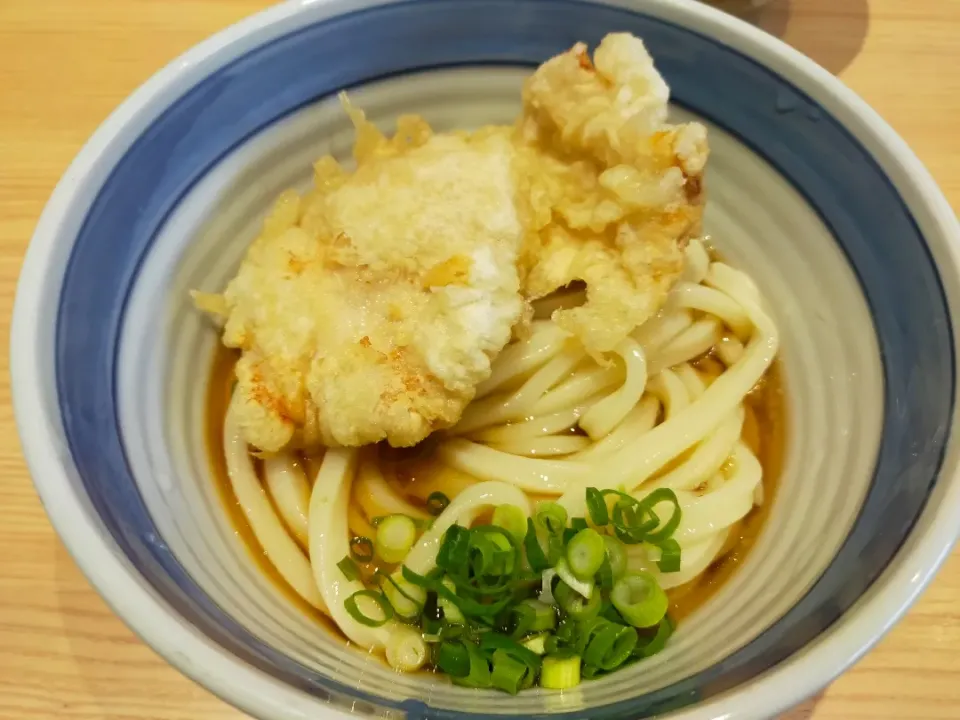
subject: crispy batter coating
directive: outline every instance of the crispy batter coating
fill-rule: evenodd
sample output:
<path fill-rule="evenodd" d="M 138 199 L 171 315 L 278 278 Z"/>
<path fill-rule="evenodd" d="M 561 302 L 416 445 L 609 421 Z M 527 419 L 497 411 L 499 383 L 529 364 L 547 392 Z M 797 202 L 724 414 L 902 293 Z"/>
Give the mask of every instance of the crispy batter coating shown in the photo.
<path fill-rule="evenodd" d="M 236 371 L 241 400 L 239 422 L 250 445 L 270 453 L 287 447 L 354 446 L 385 440 L 395 446 L 408 446 L 457 421 L 501 349 L 530 316 L 528 302 L 579 280 L 586 282 L 588 300 L 580 307 L 557 310 L 553 319 L 599 357 L 657 311 L 682 270 L 684 242 L 699 231 L 707 135 L 701 124 L 667 124 L 668 89 L 639 39 L 622 33 L 606 37 L 591 60 L 582 44 L 540 66 L 524 86 L 522 114 L 514 128 L 488 127 L 472 133 L 435 134 L 418 116 L 400 117 L 396 136 L 388 139 L 344 100 L 356 128 L 356 171 L 347 172 L 330 156 L 315 164 L 315 188 L 302 197 L 290 190 L 278 199 L 237 273 L 222 295 L 194 294 L 197 307 L 225 318 L 223 343 L 243 350 Z"/>
<path fill-rule="evenodd" d="M 434 136 L 422 120 L 401 118 L 396 136 L 388 141 L 357 111 L 350 110 L 357 128 L 356 170 L 349 175 L 329 156 L 316 163 L 315 189 L 303 198 L 291 191 L 281 196 L 223 296 L 225 323 L 223 343 L 243 350 L 235 370 L 242 399 L 238 419 L 249 442 L 263 451 L 276 451 L 288 446 L 354 446 L 385 440 L 396 446 L 414 445 L 436 429 L 454 424 L 473 395 L 476 384 L 488 376 L 491 360 L 508 340 L 523 308 L 516 261 L 523 234 L 515 209 L 511 143 L 507 132 Z M 200 298 L 206 307 L 215 309 L 216 299 Z"/>
<path fill-rule="evenodd" d="M 526 207 L 525 292 L 528 298 L 537 299 L 578 280 L 587 283 L 587 300 L 583 306 L 555 312 L 553 320 L 580 339 L 594 355 L 611 350 L 632 330 L 658 311 L 668 291 L 680 276 L 686 240 L 700 233 L 702 210 L 702 176 L 708 153 L 705 128 L 697 123 L 670 125 L 667 121 L 669 91 L 641 41 L 628 34 L 610 34 L 598 46 L 592 62 L 583 43 L 543 64 L 527 82 L 523 93 L 524 111 L 520 124 L 529 187 L 525 188 Z"/>

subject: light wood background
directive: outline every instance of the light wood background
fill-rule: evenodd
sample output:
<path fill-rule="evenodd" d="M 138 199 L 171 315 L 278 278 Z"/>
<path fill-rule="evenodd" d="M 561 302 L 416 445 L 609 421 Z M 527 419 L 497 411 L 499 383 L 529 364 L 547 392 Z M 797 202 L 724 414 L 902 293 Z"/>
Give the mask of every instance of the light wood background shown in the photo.
<path fill-rule="evenodd" d="M 10 402 L 8 349 L 9 319 L 20 262 L 37 218 L 53 186 L 89 134 L 126 95 L 168 61 L 208 35 L 270 4 L 264 0 L 0 0 L 0 331 L 4 344 L 0 359 L 0 697 L 0 719 L 15 720 L 42 718 L 148 720 L 227 720 L 241 715 L 169 667 L 115 618 L 79 572 L 53 532 L 32 489 L 20 452 Z M 815 58 L 863 96 L 907 139 L 943 188 L 956 210 L 960 199 L 960 0 L 773 0 L 748 18 Z M 910 615 L 869 656 L 825 692 L 788 714 L 789 720 L 919 720 L 960 717 L 960 559 L 955 555 Z"/>

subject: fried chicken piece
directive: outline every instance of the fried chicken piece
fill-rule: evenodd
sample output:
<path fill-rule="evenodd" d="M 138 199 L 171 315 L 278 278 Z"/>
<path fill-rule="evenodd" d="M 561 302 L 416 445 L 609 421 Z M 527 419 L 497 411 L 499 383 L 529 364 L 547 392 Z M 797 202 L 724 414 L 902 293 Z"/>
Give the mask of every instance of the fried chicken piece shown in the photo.
<path fill-rule="evenodd" d="M 329 156 L 316 163 L 315 189 L 303 198 L 290 191 L 281 197 L 223 296 L 198 296 L 198 304 L 226 315 L 222 342 L 243 351 L 235 369 L 241 398 L 239 422 L 248 443 L 266 452 L 290 447 L 355 446 L 386 440 L 396 447 L 416 444 L 436 429 L 454 424 L 473 395 L 476 385 L 490 374 L 490 362 L 506 343 L 524 308 L 517 269 L 522 230 L 516 209 L 510 132 L 502 128 L 470 134 L 433 135 L 424 121 L 412 117 L 400 118 L 397 135 L 388 141 L 361 113 L 348 108 L 356 127 L 356 171 L 349 175 Z"/>
<path fill-rule="evenodd" d="M 702 176 L 708 153 L 705 128 L 697 122 L 671 126 L 667 121 L 669 90 L 639 38 L 624 33 L 605 36 L 591 60 L 583 43 L 546 62 L 528 79 L 523 92 L 523 111 L 520 126 L 527 238 L 524 253 L 525 293 L 529 299 L 540 298 L 577 280 L 586 282 L 587 300 L 583 306 L 555 311 L 554 321 L 581 339 L 594 355 L 612 350 L 630 332 L 658 311 L 682 271 L 685 241 L 699 233 L 702 213 Z"/>
<path fill-rule="evenodd" d="M 316 163 L 315 188 L 302 198 L 292 191 L 282 195 L 224 295 L 195 294 L 198 307 L 225 317 L 224 344 L 243 350 L 236 368 L 240 397 L 239 422 L 249 443 L 262 450 L 362 445 L 385 439 L 394 446 L 409 446 L 456 422 L 513 331 L 520 336 L 531 313 L 527 300 L 537 299 L 578 280 L 586 282 L 587 300 L 582 306 L 554 311 L 553 318 L 599 358 L 658 310 L 682 270 L 684 242 L 700 230 L 703 170 L 708 154 L 703 126 L 667 124 L 668 90 L 640 40 L 624 33 L 606 36 L 591 61 L 582 44 L 542 65 L 524 85 L 522 115 L 514 128 L 490 127 L 471 133 L 433 134 L 424 120 L 413 116 L 399 118 L 397 135 L 388 139 L 347 104 L 357 132 L 354 153 L 358 168 L 350 175 L 328 156 Z"/>

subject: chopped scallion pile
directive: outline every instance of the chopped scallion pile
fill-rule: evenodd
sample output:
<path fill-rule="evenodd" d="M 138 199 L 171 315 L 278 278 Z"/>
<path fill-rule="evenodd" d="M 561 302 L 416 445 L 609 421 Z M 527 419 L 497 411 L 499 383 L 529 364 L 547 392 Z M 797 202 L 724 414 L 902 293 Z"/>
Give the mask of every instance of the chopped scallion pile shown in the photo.
<path fill-rule="evenodd" d="M 563 506 L 552 502 L 541 503 L 530 518 L 514 504 L 495 507 L 489 524 L 466 527 L 453 523 L 442 536 L 433 569 L 422 575 L 403 564 L 423 526 L 404 514 L 378 518 L 375 538 L 353 538 L 349 554 L 337 565 L 348 580 L 374 584 L 348 597 L 344 608 L 359 623 L 376 628 L 394 619 L 403 623 L 404 632 L 420 634 L 428 650 L 428 662 L 462 686 L 494 689 L 513 694 L 535 685 L 550 689 L 565 689 L 661 652 L 673 631 L 666 594 L 649 568 L 655 563 L 661 573 L 678 572 L 682 562 L 681 546 L 673 536 L 680 523 L 681 511 L 675 492 L 663 487 L 640 499 L 619 490 L 586 490 L 588 517 L 569 518 Z M 625 546 L 642 543 L 659 549 L 640 567 L 631 567 L 631 557 Z M 440 492 L 429 496 L 426 510 L 439 517 L 451 502 Z M 365 578 L 357 564 L 378 561 L 398 567 L 390 575 L 380 570 Z"/>

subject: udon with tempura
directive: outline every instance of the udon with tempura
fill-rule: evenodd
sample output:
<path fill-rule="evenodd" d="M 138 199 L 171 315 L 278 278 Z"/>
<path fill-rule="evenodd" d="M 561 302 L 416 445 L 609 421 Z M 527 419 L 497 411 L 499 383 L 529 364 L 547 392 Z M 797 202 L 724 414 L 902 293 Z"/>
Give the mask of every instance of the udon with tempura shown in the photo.
<path fill-rule="evenodd" d="M 217 361 L 209 412 L 227 488 L 259 553 L 297 599 L 323 614 L 352 646 L 381 655 L 397 671 L 431 670 L 459 685 L 516 693 L 532 686 L 562 690 L 644 660 L 665 648 L 680 616 L 741 557 L 769 501 L 777 437 L 783 435 L 774 364 L 779 333 L 753 280 L 718 257 L 702 233 L 707 134 L 702 124 L 668 122 L 668 88 L 639 38 L 612 33 L 590 55 L 582 44 L 544 63 L 524 83 L 521 113 L 514 124 L 438 134 L 420 116 L 400 116 L 395 134 L 387 137 L 342 95 L 356 134 L 351 168 L 328 156 L 315 162 L 313 188 L 304 195 L 290 189 L 277 199 L 235 276 L 221 294 L 194 292 L 195 304 L 216 320 L 225 349 Z"/>

